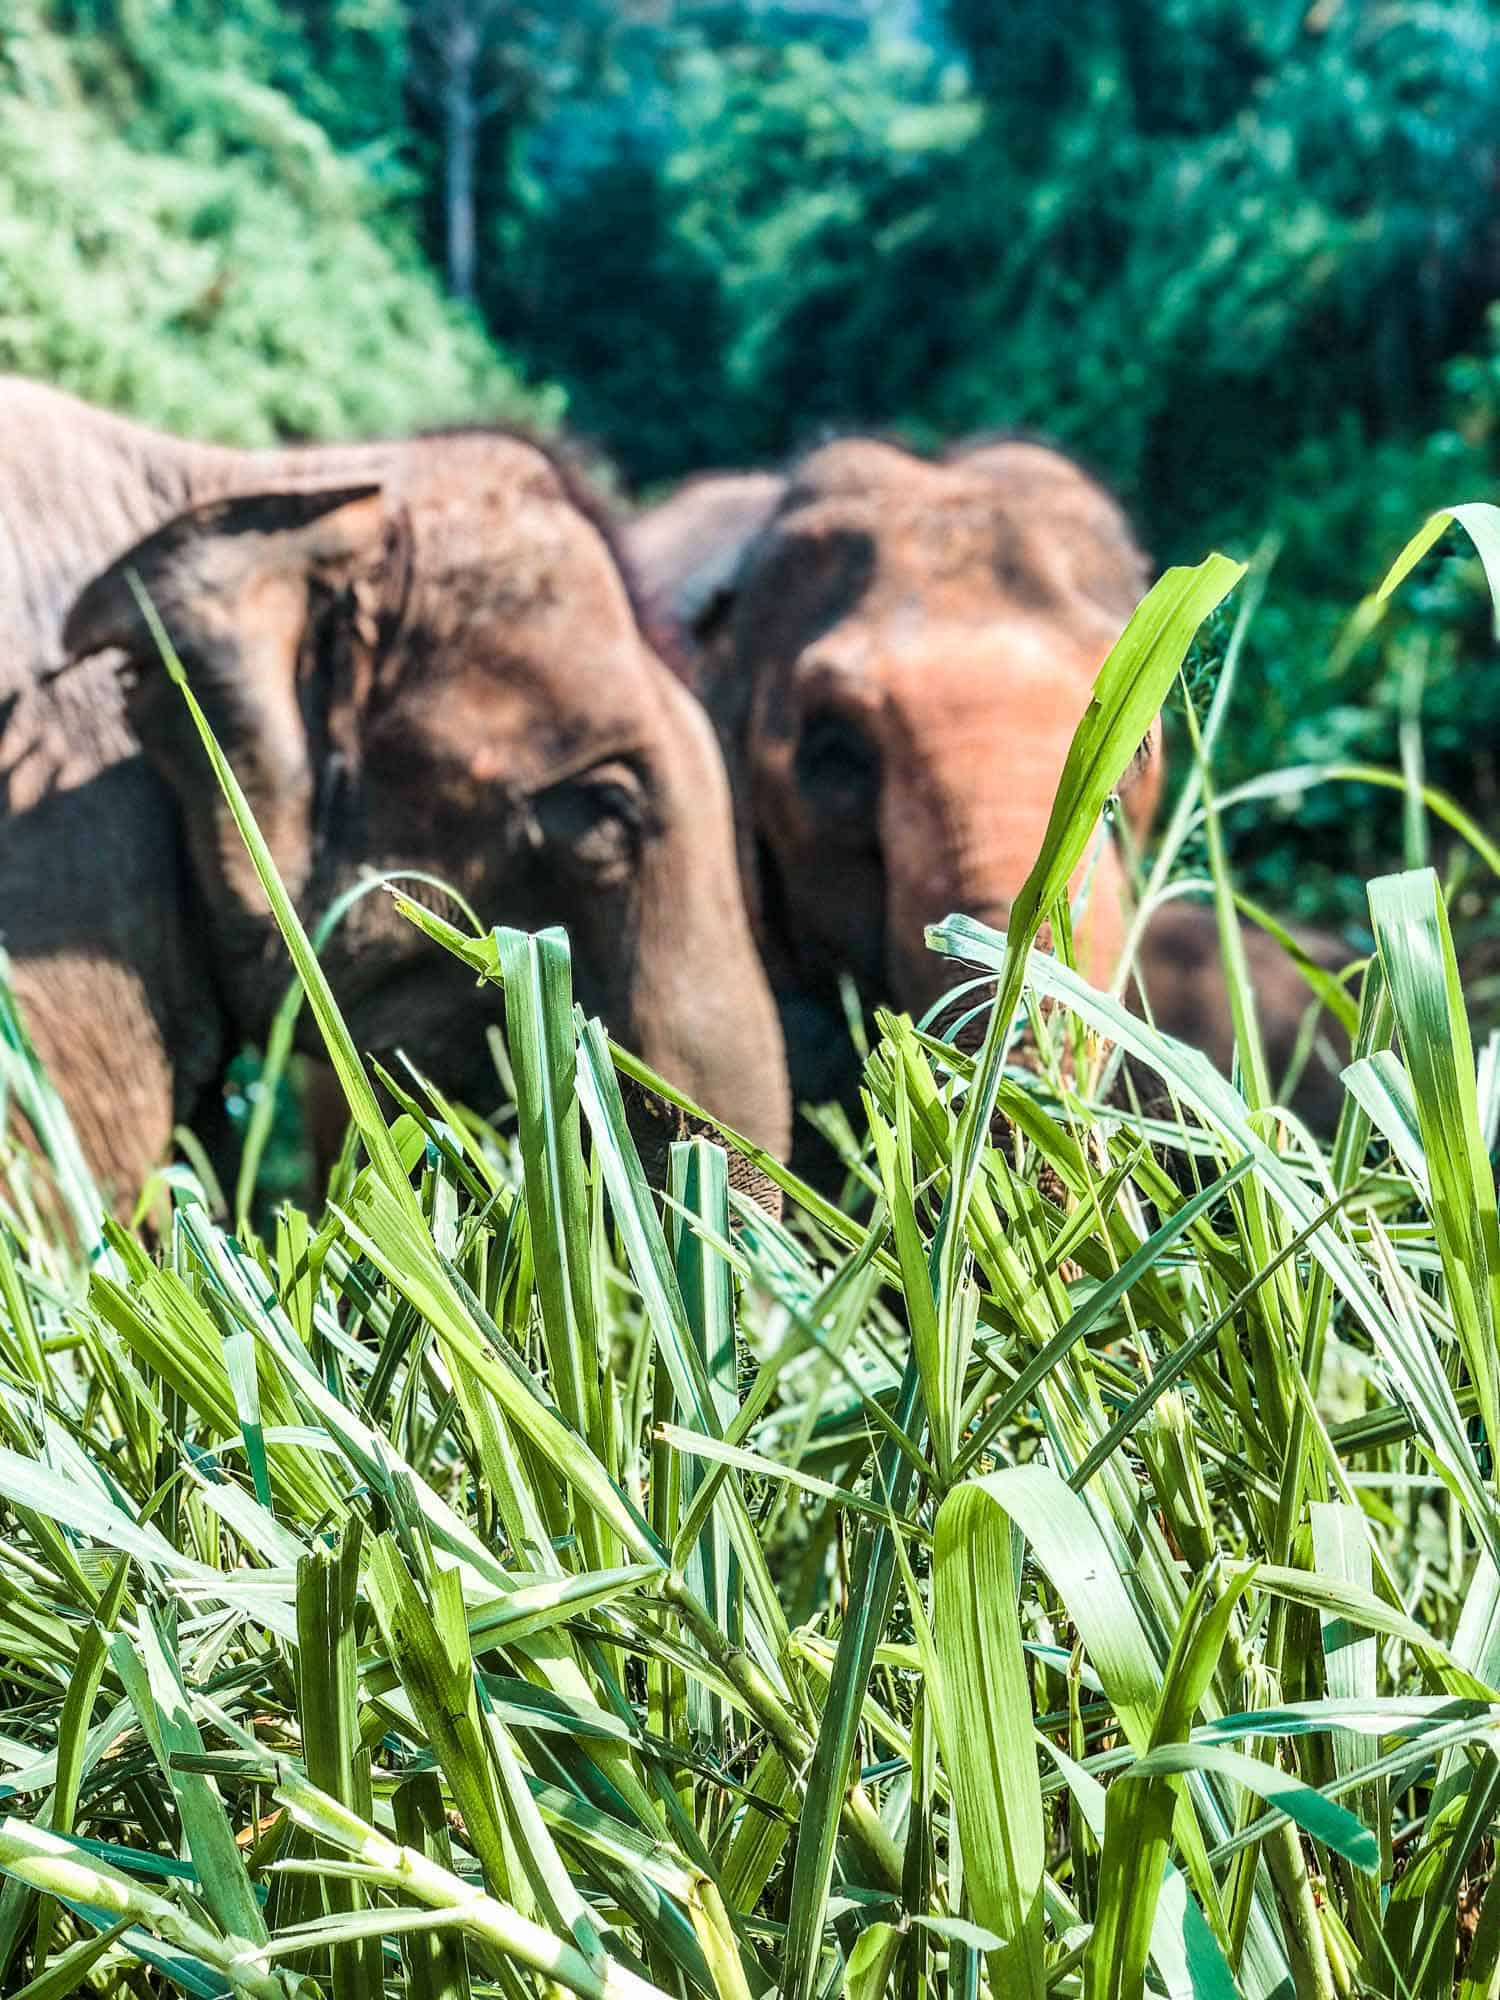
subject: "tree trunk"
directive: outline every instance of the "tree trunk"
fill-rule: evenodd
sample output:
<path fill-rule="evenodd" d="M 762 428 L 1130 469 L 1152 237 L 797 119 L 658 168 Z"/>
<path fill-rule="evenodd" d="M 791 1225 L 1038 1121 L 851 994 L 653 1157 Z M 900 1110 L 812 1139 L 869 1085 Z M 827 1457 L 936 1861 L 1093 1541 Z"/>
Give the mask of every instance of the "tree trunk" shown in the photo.
<path fill-rule="evenodd" d="M 456 299 L 472 303 L 476 286 L 477 246 L 475 185 L 478 136 L 481 116 L 477 92 L 481 38 L 478 28 L 460 4 L 450 7 L 443 30 L 441 51 L 446 273 L 447 288 Z"/>

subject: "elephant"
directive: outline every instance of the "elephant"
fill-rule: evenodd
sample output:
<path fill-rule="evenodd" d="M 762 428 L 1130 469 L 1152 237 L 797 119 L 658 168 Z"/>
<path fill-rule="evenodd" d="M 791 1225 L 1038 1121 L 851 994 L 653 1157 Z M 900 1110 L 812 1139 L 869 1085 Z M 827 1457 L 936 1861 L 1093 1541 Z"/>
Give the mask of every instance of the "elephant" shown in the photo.
<path fill-rule="evenodd" d="M 849 436 L 813 449 L 785 474 L 705 474 L 634 518 L 625 540 L 645 600 L 681 634 L 696 686 L 715 720 L 729 768 L 746 893 L 786 1032 L 794 1098 L 851 1100 L 859 1076 L 841 1005 L 840 977 L 851 978 L 859 998 L 922 1013 L 942 998 L 958 971 L 925 947 L 925 928 L 956 909 L 1000 926 L 1038 853 L 1068 748 L 1102 663 L 1149 583 L 1149 565 L 1122 511 L 1102 486 L 1060 452 L 1020 438 L 986 442 L 935 461 L 881 439 Z M 1102 982 L 1112 976 L 1125 933 L 1128 875 L 1113 832 L 1103 825 L 1079 879 L 1075 939 L 1081 968 Z M 1161 786 L 1160 730 L 1152 725 L 1120 787 L 1121 814 L 1137 840 L 1149 829 Z"/>
<path fill-rule="evenodd" d="M 370 444 L 247 451 L 169 438 L 29 380 L 0 378 L 0 922 L 22 1014 L 75 1122 L 86 1157 L 110 1198 L 127 1202 L 167 1151 L 174 1125 L 205 1111 L 237 1046 L 263 1038 L 291 971 L 266 899 L 179 691 L 169 680 L 134 588 L 137 577 L 164 624 L 304 921 L 310 922 L 368 870 L 424 869 L 448 882 L 487 923 L 568 927 L 577 999 L 643 1060 L 771 1154 L 787 1151 L 790 1111 L 780 1026 L 740 897 L 727 778 L 707 718 L 648 643 L 601 507 L 553 451 L 504 430 L 473 428 Z M 389 1061 L 398 1047 L 444 1091 L 487 1110 L 498 1093 L 485 1039 L 498 999 L 376 893 L 358 899 L 325 948 L 324 964 L 357 1045 Z"/>
<path fill-rule="evenodd" d="M 654 614 L 679 635 L 688 673 L 714 716 L 729 764 L 746 890 L 785 1025 L 795 1099 L 853 1103 L 859 1068 L 840 1005 L 839 977 L 852 977 L 859 1000 L 925 1011 L 962 972 L 925 949 L 925 927 L 956 909 L 1000 926 L 1039 849 L 1068 746 L 1102 661 L 1150 582 L 1150 566 L 1123 512 L 1101 486 L 1062 454 L 1026 439 L 989 441 L 934 462 L 882 440 L 849 437 L 818 448 L 783 475 L 762 471 L 699 474 L 632 520 L 625 536 L 640 588 Z M 1144 987 L 1158 1026 L 1203 1050 L 1228 1075 L 1234 1034 L 1212 910 L 1173 900 L 1152 911 L 1138 944 L 1126 998 L 1139 1009 Z M 1256 926 L 1244 926 L 1244 945 L 1271 1071 L 1278 1083 L 1292 1061 L 1312 994 L 1284 950 Z M 1126 876 L 1114 842 L 1103 832 L 1088 866 L 1087 909 L 1076 940 L 1083 969 L 1102 985 L 1116 976 L 1128 909 Z M 1333 1130 L 1348 1039 L 1326 1014 L 1291 1104 L 1319 1133 Z M 1164 779 L 1159 728 L 1152 727 L 1120 789 L 1123 818 L 1137 843 L 1148 835 Z M 1298 941 L 1328 971 L 1348 958 L 1336 938 L 1307 932 Z M 820 1152 L 800 1134 L 799 1164 L 820 1177 Z"/>

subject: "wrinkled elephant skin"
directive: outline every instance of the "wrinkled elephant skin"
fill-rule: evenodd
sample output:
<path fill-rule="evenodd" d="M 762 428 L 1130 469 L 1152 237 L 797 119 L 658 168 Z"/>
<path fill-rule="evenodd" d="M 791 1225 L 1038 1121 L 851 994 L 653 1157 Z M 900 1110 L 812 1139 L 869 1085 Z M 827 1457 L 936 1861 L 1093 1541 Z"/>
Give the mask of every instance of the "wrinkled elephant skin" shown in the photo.
<path fill-rule="evenodd" d="M 742 904 L 723 764 L 703 714 L 646 643 L 608 537 L 586 497 L 544 450 L 500 432 L 462 431 L 397 443 L 253 453 L 208 448 L 157 435 L 26 381 L 0 381 L 0 919 L 24 1013 L 73 1113 L 93 1166 L 118 1199 L 130 1195 L 167 1149 L 173 1124 L 200 1111 L 239 1042 L 262 1038 L 290 972 L 283 946 L 180 696 L 167 679 L 129 583 L 138 574 L 158 610 L 301 911 L 310 922 L 367 869 L 426 869 L 457 888 L 486 923 L 568 926 L 578 999 L 636 1052 L 759 1143 L 784 1151 L 789 1118 L 779 1026 Z M 498 1003 L 374 892 L 357 901 L 324 957 L 357 1044 L 388 1059 L 399 1046 L 444 1089 L 488 1109 L 497 1094 L 485 1038 Z"/>

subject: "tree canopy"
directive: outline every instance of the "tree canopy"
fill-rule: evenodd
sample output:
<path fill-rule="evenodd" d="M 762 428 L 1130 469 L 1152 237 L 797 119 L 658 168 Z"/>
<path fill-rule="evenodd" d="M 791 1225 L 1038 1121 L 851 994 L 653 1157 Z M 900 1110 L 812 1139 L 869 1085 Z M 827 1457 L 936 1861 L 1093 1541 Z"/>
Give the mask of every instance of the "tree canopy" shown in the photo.
<path fill-rule="evenodd" d="M 0 32 L 0 361 L 168 424 L 244 439 L 398 428 L 473 414 L 571 425 L 642 491 L 704 466 L 777 461 L 828 430 L 872 426 L 924 444 L 1015 426 L 1071 449 L 1119 489 L 1160 561 L 1280 539 L 1278 575 L 1254 641 L 1257 703 L 1230 748 L 1230 777 L 1274 759 L 1393 755 L 1399 710 L 1412 681 L 1399 626 L 1331 686 L 1322 669 L 1338 621 L 1428 507 L 1489 490 L 1500 383 L 1489 318 L 1500 289 L 1500 10 L 1493 0 L 1114 0 L 1072 11 L 1029 0 L 424 0 L 11 0 Z M 1423 670 L 1431 774 L 1471 800 L 1487 785 L 1474 739 L 1500 722 L 1500 699 L 1465 669 L 1489 643 L 1476 591 L 1455 563 L 1439 579 L 1442 634 Z M 1333 850 L 1315 804 L 1248 866 L 1313 908 L 1335 904 L 1338 868 L 1365 864 L 1343 804 Z M 1358 824 L 1386 840 L 1390 814 L 1373 803 Z"/>

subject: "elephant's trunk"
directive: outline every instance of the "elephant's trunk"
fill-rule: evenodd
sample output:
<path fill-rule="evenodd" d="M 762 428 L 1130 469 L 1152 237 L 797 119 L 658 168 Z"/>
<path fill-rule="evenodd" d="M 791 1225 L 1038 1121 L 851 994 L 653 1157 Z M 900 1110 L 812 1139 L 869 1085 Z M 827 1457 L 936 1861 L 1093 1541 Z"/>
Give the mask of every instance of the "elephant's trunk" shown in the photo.
<path fill-rule="evenodd" d="M 886 927 L 887 979 L 900 1005 L 918 1017 L 964 976 L 961 967 L 926 948 L 926 927 L 957 911 L 1002 929 L 1041 849 L 1071 736 L 1089 696 L 1084 679 L 1032 683 L 1032 699 L 998 700 L 982 675 L 947 680 L 940 701 L 929 686 L 926 702 L 903 700 L 899 689 L 888 704 L 880 827 L 887 882 Z M 1102 823 L 1070 887 L 1075 907 L 1074 947 L 1079 968 L 1096 983 L 1108 982 L 1123 945 L 1128 893 L 1124 869 L 1113 838 Z"/>
<path fill-rule="evenodd" d="M 625 1038 L 645 1060 L 708 1111 L 780 1159 L 790 1148 L 791 1104 L 782 1027 L 754 942 L 735 864 L 730 800 L 724 768 L 706 714 L 685 690 L 669 682 L 664 696 L 675 717 L 673 734 L 678 754 L 668 780 L 676 795 L 674 816 L 684 831 L 657 852 L 642 886 L 639 937 L 632 972 L 633 1018 Z"/>

